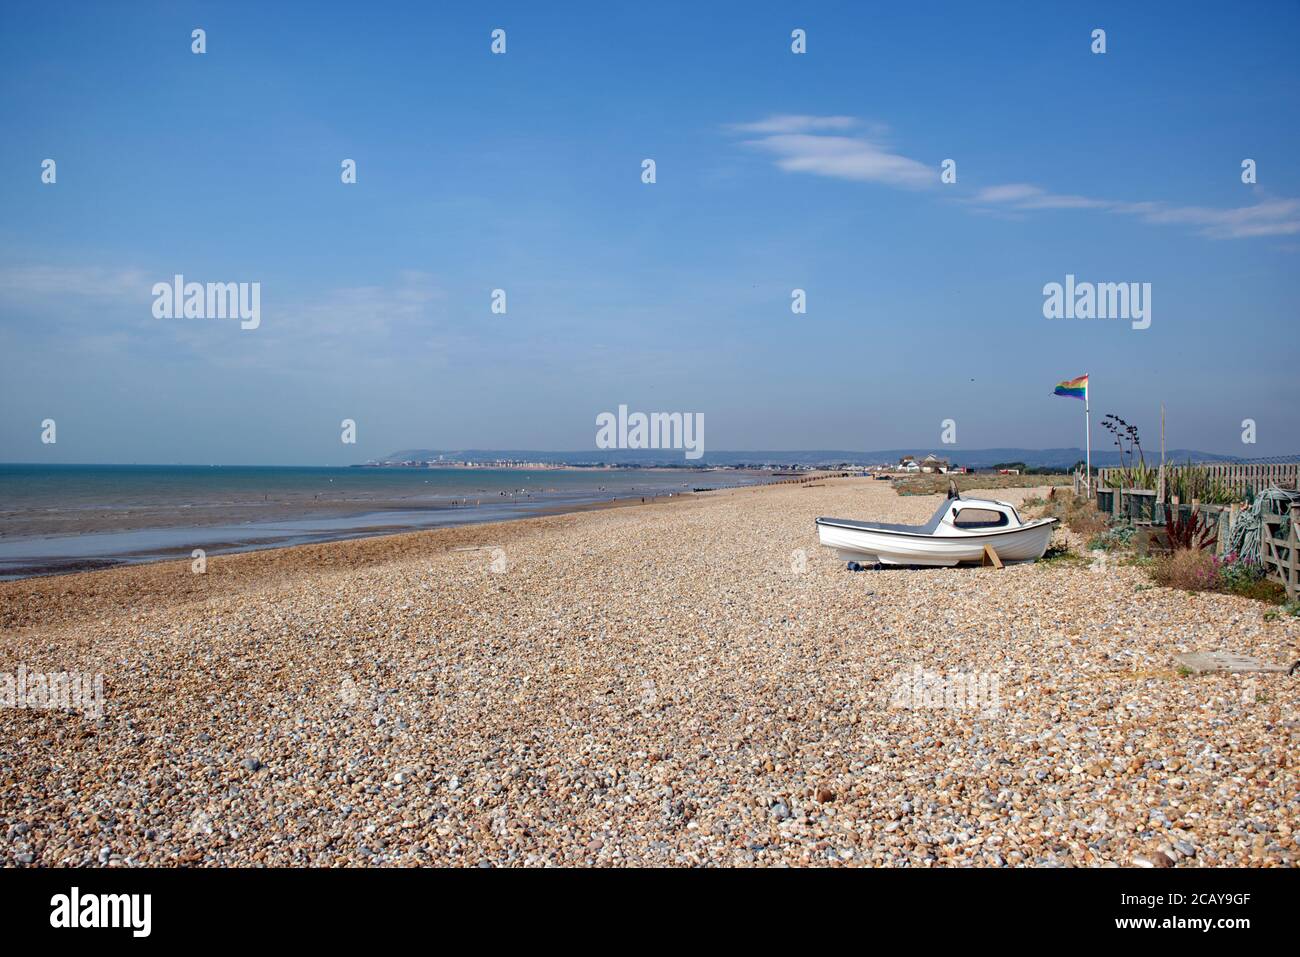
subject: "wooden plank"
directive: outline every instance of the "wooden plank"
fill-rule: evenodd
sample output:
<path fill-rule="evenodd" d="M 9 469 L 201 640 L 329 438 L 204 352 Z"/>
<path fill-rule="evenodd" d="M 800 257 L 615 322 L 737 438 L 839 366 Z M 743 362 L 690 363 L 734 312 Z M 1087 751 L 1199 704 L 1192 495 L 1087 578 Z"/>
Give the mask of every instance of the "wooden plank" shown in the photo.
<path fill-rule="evenodd" d="M 1293 601 L 1300 600 L 1300 504 L 1292 504 L 1290 508 L 1289 553 L 1288 557 L 1289 565 L 1287 579 L 1284 583 L 1289 599 Z"/>
<path fill-rule="evenodd" d="M 1004 567 L 1002 562 L 995 549 L 990 544 L 985 544 L 981 561 L 982 567 L 990 564 L 999 570 Z"/>
<path fill-rule="evenodd" d="M 1261 558 L 1268 578 L 1283 585 L 1290 600 L 1300 600 L 1300 506 L 1292 506 L 1290 528 L 1286 539 L 1277 538 L 1277 527 L 1281 524 L 1282 516 L 1265 513 L 1261 517 L 1260 541 L 1261 545 Z M 1283 557 L 1284 549 L 1287 554 Z"/>
<path fill-rule="evenodd" d="M 1269 663 L 1257 658 L 1224 652 L 1213 651 L 1184 653 L 1175 655 L 1175 660 L 1183 667 L 1196 674 L 1223 672 L 1230 673 L 1250 673 L 1254 672 L 1281 673 L 1288 671 L 1288 664 Z"/>

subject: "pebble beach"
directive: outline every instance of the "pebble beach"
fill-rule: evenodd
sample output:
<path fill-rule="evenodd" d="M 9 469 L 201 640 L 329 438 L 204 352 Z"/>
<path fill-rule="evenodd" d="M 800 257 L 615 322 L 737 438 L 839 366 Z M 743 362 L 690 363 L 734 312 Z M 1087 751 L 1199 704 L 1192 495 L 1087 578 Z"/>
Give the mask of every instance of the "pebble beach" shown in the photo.
<path fill-rule="evenodd" d="M 939 497 L 896 495 L 887 482 L 842 479 L 725 490 L 626 507 L 210 558 L 202 575 L 186 560 L 0 583 L 0 671 L 103 673 L 104 713 L 0 707 L 0 863 L 4 866 L 1139 866 L 1294 866 L 1300 859 L 1300 673 L 1188 674 L 1174 658 L 1185 651 L 1226 651 L 1284 665 L 1300 659 L 1300 620 L 1243 597 L 1155 588 L 1144 572 L 1073 545 L 1082 559 L 993 568 L 852 571 L 816 541 L 817 515 L 924 523 Z M 909 674 L 978 677 L 979 707 L 907 698 Z M 993 496 L 1014 503 L 1046 490 L 1000 489 Z"/>

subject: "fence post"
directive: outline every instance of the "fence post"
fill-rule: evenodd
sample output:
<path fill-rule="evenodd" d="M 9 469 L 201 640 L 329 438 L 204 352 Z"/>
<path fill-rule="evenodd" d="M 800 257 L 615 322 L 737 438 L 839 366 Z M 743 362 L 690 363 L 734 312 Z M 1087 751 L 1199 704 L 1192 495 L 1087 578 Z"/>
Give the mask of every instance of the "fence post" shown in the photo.
<path fill-rule="evenodd" d="M 1220 546 L 1219 550 L 1221 554 L 1225 551 L 1229 542 L 1232 530 L 1235 526 L 1241 504 L 1233 502 L 1230 506 L 1227 512 L 1227 526 L 1226 531 L 1221 529 L 1220 538 Z"/>
<path fill-rule="evenodd" d="M 1285 576 L 1288 580 L 1285 586 L 1287 591 L 1288 598 L 1292 601 L 1300 600 L 1300 504 L 1292 504 L 1290 508 L 1290 531 L 1288 539 L 1289 550 L 1289 575 Z"/>

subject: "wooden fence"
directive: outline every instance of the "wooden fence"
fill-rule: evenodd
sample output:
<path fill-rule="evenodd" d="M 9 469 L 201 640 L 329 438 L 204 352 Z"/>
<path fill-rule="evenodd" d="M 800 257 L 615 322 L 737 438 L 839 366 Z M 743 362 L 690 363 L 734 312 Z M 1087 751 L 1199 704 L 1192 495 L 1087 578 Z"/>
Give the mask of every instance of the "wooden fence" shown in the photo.
<path fill-rule="evenodd" d="M 1290 600 L 1300 602 L 1300 503 L 1289 508 L 1289 526 L 1284 536 L 1281 529 L 1288 515 L 1266 512 L 1261 516 L 1260 555 L 1267 577 L 1283 585 Z M 1168 541 L 1163 536 L 1163 527 L 1166 523 L 1166 505 L 1156 501 L 1156 492 L 1149 490 L 1115 489 L 1095 489 L 1097 509 L 1116 518 L 1126 520 L 1139 529 L 1135 544 L 1141 554 L 1145 554 L 1152 548 L 1168 548 Z M 1238 504 L 1226 506 L 1170 502 L 1167 509 L 1185 518 L 1197 514 L 1205 526 L 1216 531 L 1215 553 L 1221 555 L 1226 551 L 1231 530 L 1242 507 Z"/>
<path fill-rule="evenodd" d="M 1202 464 L 1193 466 L 1209 478 L 1244 496 L 1247 487 L 1256 492 L 1273 485 L 1286 489 L 1300 488 L 1300 462 L 1258 465 L 1228 464 Z M 1102 468 L 1097 470 L 1097 485 L 1103 489 L 1118 484 L 1123 480 L 1123 470 L 1116 468 Z M 1185 465 L 1166 463 L 1167 482 L 1172 474 L 1186 469 Z"/>
<path fill-rule="evenodd" d="M 1285 538 L 1281 537 L 1281 527 L 1285 516 L 1266 514 L 1262 516 L 1261 539 L 1261 556 L 1268 577 L 1282 584 L 1286 590 L 1289 599 L 1293 601 L 1300 600 L 1300 504 L 1292 504 L 1289 513 L 1289 526 Z"/>
<path fill-rule="evenodd" d="M 1138 545 L 1139 551 L 1145 553 L 1150 545 L 1159 545 L 1161 529 L 1167 522 L 1167 510 L 1185 519 L 1195 514 L 1199 516 L 1203 524 L 1216 530 L 1216 553 L 1222 554 L 1226 548 L 1231 528 L 1243 506 L 1237 503 L 1229 506 L 1203 504 L 1198 502 L 1182 503 L 1175 501 L 1164 503 L 1158 501 L 1154 490 L 1097 488 L 1094 493 L 1098 510 L 1109 515 L 1138 527 L 1140 534 Z"/>

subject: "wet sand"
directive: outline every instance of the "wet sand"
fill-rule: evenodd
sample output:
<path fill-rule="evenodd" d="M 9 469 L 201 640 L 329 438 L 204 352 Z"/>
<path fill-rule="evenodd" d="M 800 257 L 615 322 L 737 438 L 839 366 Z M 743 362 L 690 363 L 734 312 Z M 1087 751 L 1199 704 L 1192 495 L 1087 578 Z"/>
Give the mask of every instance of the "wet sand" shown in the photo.
<path fill-rule="evenodd" d="M 228 514 L 224 524 L 205 523 L 203 515 L 194 515 L 195 522 L 179 522 L 191 513 L 170 508 L 156 526 L 132 512 L 127 530 L 114 530 L 113 519 L 103 516 L 80 534 L 37 538 L 0 538 L 0 580 L 73 573 L 192 556 L 196 547 L 209 556 L 388 535 L 433 528 L 506 521 L 671 498 L 685 493 L 677 491 L 625 497 L 565 499 L 549 496 L 490 499 L 413 507 L 393 504 L 385 511 L 361 511 L 337 506 L 332 512 L 298 509 L 279 521 L 260 520 L 243 524 L 230 524 Z"/>

